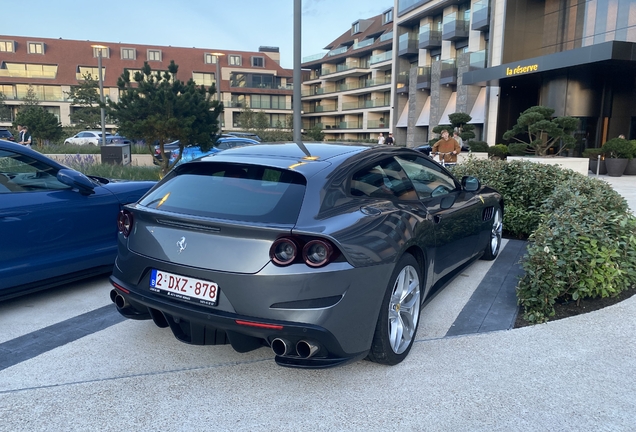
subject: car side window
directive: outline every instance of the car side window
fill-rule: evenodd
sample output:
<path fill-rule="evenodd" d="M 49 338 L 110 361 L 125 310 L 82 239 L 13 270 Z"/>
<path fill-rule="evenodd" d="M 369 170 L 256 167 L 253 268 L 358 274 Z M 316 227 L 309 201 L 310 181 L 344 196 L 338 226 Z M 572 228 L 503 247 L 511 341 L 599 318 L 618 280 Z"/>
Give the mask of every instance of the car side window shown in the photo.
<path fill-rule="evenodd" d="M 456 190 L 458 186 L 452 176 L 447 173 L 436 163 L 426 158 L 415 155 L 408 155 L 396 157 L 397 161 L 404 170 L 413 184 L 419 198 L 424 199 L 437 196 L 444 195 Z"/>
<path fill-rule="evenodd" d="M 56 169 L 44 163 L 30 157 L 8 151 L 0 151 L 0 194 L 5 193 L 19 193 L 70 189 L 70 187 L 60 182 L 56 177 L 57 173 Z"/>
<path fill-rule="evenodd" d="M 360 170 L 353 175 L 351 181 L 350 193 L 355 196 L 366 196 L 374 198 L 381 198 L 405 200 L 414 200 L 418 198 L 412 183 L 400 165 L 395 159 L 391 157 L 378 162 Z"/>

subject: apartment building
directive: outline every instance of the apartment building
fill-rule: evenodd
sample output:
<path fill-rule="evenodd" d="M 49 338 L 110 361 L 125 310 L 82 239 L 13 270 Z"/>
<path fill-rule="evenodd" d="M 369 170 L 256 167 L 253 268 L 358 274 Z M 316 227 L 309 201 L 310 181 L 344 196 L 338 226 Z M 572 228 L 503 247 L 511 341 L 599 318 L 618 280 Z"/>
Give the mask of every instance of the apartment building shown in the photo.
<path fill-rule="evenodd" d="M 626 0 L 395 0 L 394 7 L 396 13 L 394 31 L 398 46 L 394 55 L 393 73 L 397 80 L 393 100 L 396 138 L 410 146 L 432 138 L 431 128 L 439 124 L 448 124 L 448 113 L 463 112 L 472 115 L 478 137 L 492 145 L 501 142 L 503 133 L 512 127 L 521 112 L 534 105 L 544 105 L 553 108 L 557 116 L 568 115 L 579 119 L 579 128 L 575 134 L 578 142 L 573 154 L 578 155 L 586 148 L 599 146 L 608 139 L 623 134 L 632 139 L 636 138 L 636 13 L 636 1 Z"/>
<path fill-rule="evenodd" d="M 392 112 L 391 96 L 392 88 L 393 42 L 393 8 L 389 8 L 382 14 L 366 19 L 359 19 L 339 37 L 326 47 L 326 53 L 303 58 L 302 67 L 305 71 L 305 78 L 302 84 L 302 98 L 303 126 L 305 130 L 317 126 L 324 132 L 326 140 L 361 140 L 376 139 L 380 132 L 387 133 L 391 130 Z"/>
<path fill-rule="evenodd" d="M 34 89 L 42 106 L 57 116 L 63 126 L 70 125 L 70 115 L 76 107 L 66 98 L 71 86 L 79 84 L 87 72 L 96 80 L 99 76 L 99 57 L 101 53 L 104 96 L 117 102 L 119 95 L 117 80 L 126 68 L 130 71 L 140 70 L 146 60 L 153 70 L 166 70 L 172 59 L 179 67 L 177 78 L 185 82 L 192 78 L 199 85 L 211 86 L 220 76 L 220 96 L 225 108 L 221 123 L 224 130 L 240 130 L 239 116 L 242 109 L 247 106 L 254 110 L 265 112 L 272 127 L 284 125 L 292 114 L 292 70 L 281 68 L 279 49 L 275 47 L 262 47 L 256 52 L 143 45 L 136 44 L 10 36 L 0 36 L 0 90 L 6 97 L 5 104 L 11 108 L 11 118 L 0 119 L 0 127 L 10 125 L 30 86 Z M 111 129 L 116 125 L 110 124 L 106 128 Z"/>

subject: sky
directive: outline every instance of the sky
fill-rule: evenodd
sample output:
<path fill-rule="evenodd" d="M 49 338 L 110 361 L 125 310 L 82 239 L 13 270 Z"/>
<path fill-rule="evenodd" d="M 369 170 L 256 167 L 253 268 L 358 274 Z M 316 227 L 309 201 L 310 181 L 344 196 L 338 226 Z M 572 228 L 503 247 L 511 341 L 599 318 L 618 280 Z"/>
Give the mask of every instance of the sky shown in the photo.
<path fill-rule="evenodd" d="M 282 67 L 293 68 L 294 0 L 154 0 L 150 1 L 112 0 L 101 2 L 75 0 L 0 0 L 4 18 L 0 34 L 11 36 L 23 36 L 151 45 L 170 46 L 243 51 L 258 51 L 259 46 L 272 46 L 280 48 Z M 302 0 L 301 49 L 301 58 L 324 52 L 324 47 L 348 30 L 353 22 L 380 14 L 393 6 L 393 0 Z"/>

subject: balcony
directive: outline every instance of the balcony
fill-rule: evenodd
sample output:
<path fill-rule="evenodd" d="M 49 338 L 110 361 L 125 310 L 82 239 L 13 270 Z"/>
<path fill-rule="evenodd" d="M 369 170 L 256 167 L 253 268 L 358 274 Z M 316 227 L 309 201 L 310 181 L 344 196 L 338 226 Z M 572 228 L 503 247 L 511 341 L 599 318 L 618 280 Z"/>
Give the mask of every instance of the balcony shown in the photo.
<path fill-rule="evenodd" d="M 329 51 L 327 54 L 327 56 L 333 56 L 341 54 L 346 53 L 348 49 L 349 48 L 345 46 Z"/>
<path fill-rule="evenodd" d="M 417 90 L 430 89 L 431 87 L 431 69 L 430 65 L 425 67 L 419 67 L 417 77 Z"/>
<path fill-rule="evenodd" d="M 318 53 L 320 54 L 316 54 L 309 56 L 303 57 L 302 59 L 302 63 L 307 63 L 322 59 L 323 58 L 325 57 L 326 53 Z"/>
<path fill-rule="evenodd" d="M 371 65 L 387 61 L 391 61 L 392 59 L 392 50 L 391 50 L 384 53 L 376 55 L 371 56 L 369 63 Z"/>
<path fill-rule="evenodd" d="M 468 38 L 469 34 L 469 21 L 459 18 L 457 13 L 452 13 L 443 17 L 443 25 L 442 38 L 443 40 L 454 41 Z"/>
<path fill-rule="evenodd" d="M 350 62 L 340 63 L 335 66 L 326 67 L 321 70 L 321 76 L 325 77 L 324 76 L 356 69 L 369 69 L 369 62 L 351 61 Z"/>
<path fill-rule="evenodd" d="M 445 85 L 457 85 L 457 68 L 455 59 L 451 59 L 449 60 L 445 60 L 441 61 L 441 67 L 440 84 Z"/>
<path fill-rule="evenodd" d="M 360 100 L 356 102 L 347 102 L 342 104 L 342 110 L 349 110 L 369 108 L 384 107 L 388 106 L 388 102 L 383 99 L 373 99 L 369 100 Z"/>
<path fill-rule="evenodd" d="M 473 13 L 471 27 L 472 30 L 479 31 L 483 31 L 489 28 L 490 20 L 490 12 L 489 1 L 479 1 L 474 3 L 472 7 Z"/>
<path fill-rule="evenodd" d="M 419 42 L 417 37 L 410 33 L 404 33 L 399 37 L 398 50 L 398 56 L 413 56 L 419 54 L 418 42 Z"/>
<path fill-rule="evenodd" d="M 315 113 L 330 112 L 337 111 L 337 105 L 336 103 L 332 103 L 330 104 L 324 104 L 318 105 L 308 106 L 303 109 L 305 114 Z"/>
<path fill-rule="evenodd" d="M 393 31 L 388 32 L 380 36 L 379 40 L 381 41 L 379 42 L 383 42 L 394 39 L 393 38 Z"/>
<path fill-rule="evenodd" d="M 362 121 L 342 121 L 344 122 L 340 122 L 337 128 L 340 129 L 362 129 Z"/>
<path fill-rule="evenodd" d="M 357 43 L 354 43 L 352 50 L 356 50 L 362 48 L 367 47 L 374 44 L 375 43 L 375 39 L 371 38 L 372 39 L 367 39 Z"/>
<path fill-rule="evenodd" d="M 419 49 L 428 49 L 437 48 L 441 47 L 442 37 L 442 32 L 438 30 L 432 30 L 431 25 L 427 24 L 420 28 L 419 39 Z"/>
<path fill-rule="evenodd" d="M 410 72 L 406 71 L 404 72 L 400 72 L 397 77 L 396 93 L 400 94 L 404 94 L 404 93 L 408 94 L 409 88 L 409 73 Z"/>
<path fill-rule="evenodd" d="M 388 128 L 388 124 L 383 120 L 368 120 L 367 123 L 367 129 L 375 129 Z"/>
<path fill-rule="evenodd" d="M 469 69 L 470 71 L 482 69 L 486 68 L 487 64 L 487 50 L 482 50 L 480 51 L 470 53 L 470 64 Z"/>

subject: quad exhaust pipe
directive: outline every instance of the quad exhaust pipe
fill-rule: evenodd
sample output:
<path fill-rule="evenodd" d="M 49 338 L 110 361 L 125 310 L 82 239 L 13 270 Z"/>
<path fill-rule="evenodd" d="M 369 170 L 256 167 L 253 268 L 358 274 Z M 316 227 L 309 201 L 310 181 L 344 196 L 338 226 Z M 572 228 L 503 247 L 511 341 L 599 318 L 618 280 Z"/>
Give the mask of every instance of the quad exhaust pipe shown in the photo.
<path fill-rule="evenodd" d="M 286 356 L 293 355 L 293 346 L 287 339 L 277 338 L 271 342 L 271 348 L 274 354 L 278 356 Z M 300 357 L 304 359 L 312 357 L 319 351 L 320 347 L 308 341 L 302 340 L 295 345 L 296 354 Z"/>

